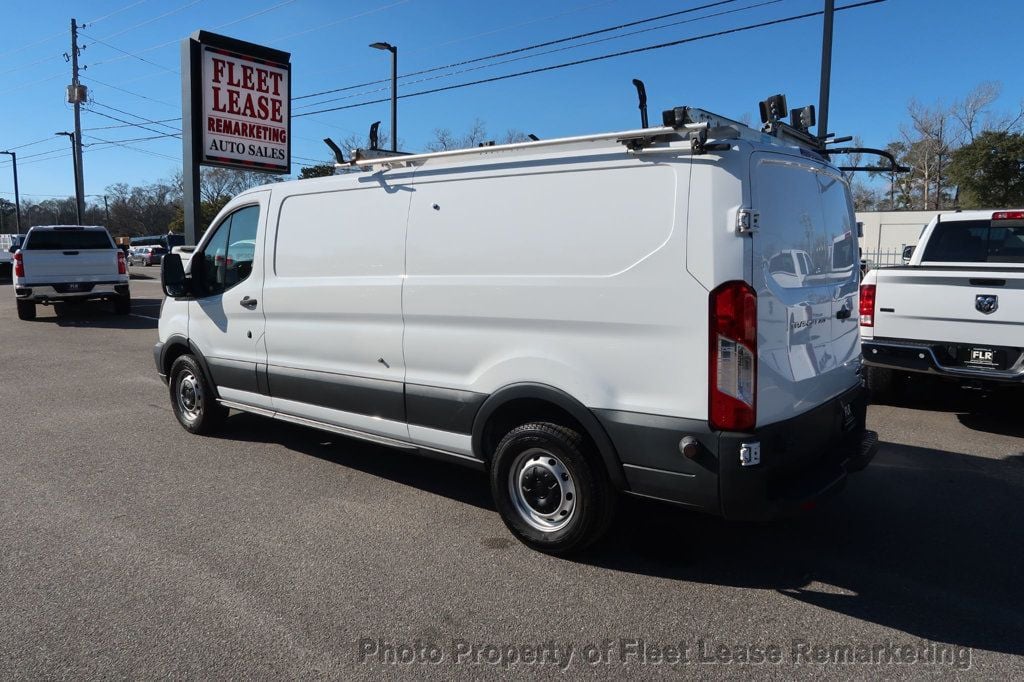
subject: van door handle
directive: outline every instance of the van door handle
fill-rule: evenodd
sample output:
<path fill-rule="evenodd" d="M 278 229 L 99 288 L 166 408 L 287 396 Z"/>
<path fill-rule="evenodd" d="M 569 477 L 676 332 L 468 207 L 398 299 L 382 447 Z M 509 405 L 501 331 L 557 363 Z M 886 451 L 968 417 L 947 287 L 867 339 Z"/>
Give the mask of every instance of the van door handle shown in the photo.
<path fill-rule="evenodd" d="M 255 309 L 259 300 L 246 296 L 240 300 L 240 305 L 246 308 L 251 309 Z"/>
<path fill-rule="evenodd" d="M 848 319 L 851 315 L 853 311 L 849 308 L 844 307 L 838 311 L 835 315 L 837 319 L 841 320 Z"/>

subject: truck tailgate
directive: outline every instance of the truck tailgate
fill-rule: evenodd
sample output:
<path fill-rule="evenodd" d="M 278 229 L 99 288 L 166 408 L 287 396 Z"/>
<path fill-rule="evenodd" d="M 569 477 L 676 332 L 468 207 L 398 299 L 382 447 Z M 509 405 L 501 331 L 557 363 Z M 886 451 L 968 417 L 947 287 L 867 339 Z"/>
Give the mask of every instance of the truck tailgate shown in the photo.
<path fill-rule="evenodd" d="M 1017 346 L 1021 345 L 1024 316 L 1024 268 L 977 269 L 930 267 L 881 269 L 877 270 L 874 337 Z"/>
<path fill-rule="evenodd" d="M 88 282 L 113 281 L 119 278 L 118 272 L 117 249 L 108 249 L 98 250 L 86 249 L 65 251 L 55 250 L 28 250 L 22 251 L 25 274 L 23 281 L 25 285 L 73 281 Z"/>

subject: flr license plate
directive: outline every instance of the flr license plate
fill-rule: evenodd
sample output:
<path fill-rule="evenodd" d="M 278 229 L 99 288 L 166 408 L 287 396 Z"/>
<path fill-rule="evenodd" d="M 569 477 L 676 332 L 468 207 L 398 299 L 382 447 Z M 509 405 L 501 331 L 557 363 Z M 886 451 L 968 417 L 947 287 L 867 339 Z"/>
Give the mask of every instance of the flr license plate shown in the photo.
<path fill-rule="evenodd" d="M 1005 369 L 1005 355 L 1004 351 L 987 347 L 973 346 L 971 347 L 962 347 L 960 360 L 964 365 L 976 368 L 991 369 Z"/>

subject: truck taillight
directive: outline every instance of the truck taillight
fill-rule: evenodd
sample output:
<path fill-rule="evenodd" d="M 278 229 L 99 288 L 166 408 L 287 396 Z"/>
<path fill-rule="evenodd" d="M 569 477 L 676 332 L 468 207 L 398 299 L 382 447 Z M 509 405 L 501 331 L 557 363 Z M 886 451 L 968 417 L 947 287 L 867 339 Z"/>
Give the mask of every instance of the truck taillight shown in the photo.
<path fill-rule="evenodd" d="M 117 254 L 118 270 L 118 274 L 123 275 L 127 274 L 127 267 L 125 255 L 123 251 L 118 250 Z"/>
<path fill-rule="evenodd" d="M 860 322 L 860 326 L 870 327 L 874 327 L 874 315 L 875 305 L 876 285 L 872 284 L 862 284 L 860 287 L 860 292 L 859 296 L 860 300 L 859 308 Z"/>
<path fill-rule="evenodd" d="M 15 277 L 25 277 L 25 271 L 22 252 L 18 251 L 13 255 L 14 263 L 14 267 L 13 272 Z"/>
<path fill-rule="evenodd" d="M 710 293 L 709 384 L 709 421 L 713 429 L 733 431 L 753 431 L 756 421 L 757 319 L 757 306 L 756 293 L 746 282 L 734 281 L 723 284 Z"/>

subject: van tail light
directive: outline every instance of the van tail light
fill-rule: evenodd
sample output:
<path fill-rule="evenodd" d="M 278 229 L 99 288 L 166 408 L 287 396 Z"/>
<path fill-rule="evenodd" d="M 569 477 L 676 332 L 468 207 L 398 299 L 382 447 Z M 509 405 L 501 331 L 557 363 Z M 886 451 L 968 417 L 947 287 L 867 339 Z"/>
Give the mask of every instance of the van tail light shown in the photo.
<path fill-rule="evenodd" d="M 874 327 L 874 320 L 876 285 L 872 284 L 862 284 L 860 287 L 860 305 L 859 303 L 860 326 L 869 327 Z"/>
<path fill-rule="evenodd" d="M 25 277 L 25 271 L 23 259 L 23 256 L 20 250 L 15 253 L 13 257 L 14 263 L 14 268 L 13 272 L 15 277 Z"/>
<path fill-rule="evenodd" d="M 756 293 L 750 285 L 742 281 L 733 281 L 722 285 L 710 293 L 709 394 L 709 421 L 713 429 L 732 431 L 752 431 L 756 423 L 757 318 L 757 304 Z"/>
<path fill-rule="evenodd" d="M 127 274 L 127 267 L 125 255 L 123 251 L 118 250 L 117 254 L 118 270 L 118 275 L 123 275 Z"/>

